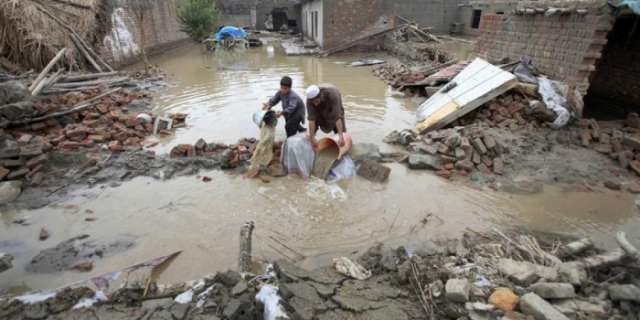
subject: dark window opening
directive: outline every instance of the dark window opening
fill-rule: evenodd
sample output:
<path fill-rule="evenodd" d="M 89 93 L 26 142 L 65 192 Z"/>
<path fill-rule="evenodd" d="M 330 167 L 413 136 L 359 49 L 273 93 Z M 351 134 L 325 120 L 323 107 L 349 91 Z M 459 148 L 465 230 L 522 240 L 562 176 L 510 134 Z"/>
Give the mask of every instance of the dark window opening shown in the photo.
<path fill-rule="evenodd" d="M 504 11 L 497 11 L 496 14 L 499 15 L 504 15 Z"/>
<path fill-rule="evenodd" d="M 476 29 L 478 29 L 479 28 L 482 14 L 482 10 L 473 10 L 471 25 L 471 28 Z"/>
<path fill-rule="evenodd" d="M 623 16 L 617 18 L 613 28 L 608 35 L 608 41 L 596 66 L 596 71 L 590 75 L 590 86 L 584 99 L 585 104 L 582 117 L 604 120 L 625 119 L 630 112 L 640 113 L 640 59 L 636 59 L 640 54 L 640 17 L 634 16 Z"/>

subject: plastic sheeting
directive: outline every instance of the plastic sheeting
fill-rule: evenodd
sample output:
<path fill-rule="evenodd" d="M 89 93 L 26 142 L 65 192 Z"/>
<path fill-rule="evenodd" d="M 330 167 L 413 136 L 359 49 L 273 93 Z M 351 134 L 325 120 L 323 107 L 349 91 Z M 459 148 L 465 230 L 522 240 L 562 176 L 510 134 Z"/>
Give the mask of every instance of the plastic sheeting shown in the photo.
<path fill-rule="evenodd" d="M 568 109 L 568 103 L 565 97 L 568 90 L 565 85 L 557 81 L 553 81 L 543 77 L 538 77 L 538 84 L 539 86 L 538 91 L 542 97 L 544 102 L 548 108 L 556 113 L 557 117 L 552 124 L 552 128 L 560 128 L 566 125 L 570 119 L 571 115 Z"/>
<path fill-rule="evenodd" d="M 623 7 L 627 7 L 632 10 L 635 14 L 640 15 L 640 0 L 609 0 L 609 4 L 613 6 L 618 8 Z"/>
<path fill-rule="evenodd" d="M 289 174 L 298 174 L 305 179 L 308 179 L 313 169 L 315 158 L 315 154 L 312 144 L 301 134 L 288 138 L 285 142 L 282 148 L 281 161 Z"/>
<path fill-rule="evenodd" d="M 263 320 L 289 319 L 284 309 L 280 303 L 281 299 L 278 293 L 278 288 L 268 284 L 264 284 L 256 296 L 256 300 L 260 302 L 264 305 L 264 313 Z"/>
<path fill-rule="evenodd" d="M 281 157 L 281 161 L 289 174 L 297 174 L 301 176 L 305 179 L 309 178 L 313 169 L 316 155 L 311 144 L 307 139 L 303 133 L 298 135 L 288 138 L 283 145 Z M 357 169 L 353 160 L 349 155 L 345 155 L 335 163 L 328 175 L 328 179 L 333 182 L 354 177 L 357 173 Z"/>
<path fill-rule="evenodd" d="M 236 27 L 232 26 L 226 26 L 221 29 L 215 34 L 215 37 L 217 41 L 222 41 L 224 37 L 231 36 L 229 37 L 238 38 L 246 38 L 247 36 L 246 32 L 241 28 Z"/>

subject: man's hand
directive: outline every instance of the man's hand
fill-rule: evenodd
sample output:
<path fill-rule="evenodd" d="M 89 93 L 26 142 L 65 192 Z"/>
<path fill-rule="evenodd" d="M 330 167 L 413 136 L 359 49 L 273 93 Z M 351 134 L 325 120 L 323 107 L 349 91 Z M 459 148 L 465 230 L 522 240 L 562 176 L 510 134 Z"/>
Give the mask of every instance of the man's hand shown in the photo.
<path fill-rule="evenodd" d="M 311 144 L 314 149 L 314 151 L 317 147 L 317 142 L 315 136 L 313 136 L 309 134 L 307 134 L 307 138 L 308 140 Z"/>
<path fill-rule="evenodd" d="M 263 103 L 263 107 L 262 110 L 264 111 L 268 110 L 270 106 L 269 105 L 268 103 Z"/>
<path fill-rule="evenodd" d="M 339 134 L 339 137 L 338 144 L 340 147 L 344 147 L 345 146 L 345 142 L 343 134 Z"/>
<path fill-rule="evenodd" d="M 282 117 L 283 116 L 283 112 L 280 111 L 276 113 L 277 118 L 278 117 Z"/>

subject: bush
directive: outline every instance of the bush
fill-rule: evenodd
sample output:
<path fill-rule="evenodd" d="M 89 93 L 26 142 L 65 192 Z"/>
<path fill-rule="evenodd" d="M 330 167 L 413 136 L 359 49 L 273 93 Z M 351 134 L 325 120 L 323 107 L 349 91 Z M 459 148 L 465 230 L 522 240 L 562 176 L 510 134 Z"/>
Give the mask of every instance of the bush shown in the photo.
<path fill-rule="evenodd" d="M 215 26 L 218 19 L 218 12 L 215 6 L 215 0 L 185 0 L 178 6 L 178 20 L 181 25 L 181 31 L 185 32 L 192 38 L 197 41 L 201 41 L 214 32 Z"/>

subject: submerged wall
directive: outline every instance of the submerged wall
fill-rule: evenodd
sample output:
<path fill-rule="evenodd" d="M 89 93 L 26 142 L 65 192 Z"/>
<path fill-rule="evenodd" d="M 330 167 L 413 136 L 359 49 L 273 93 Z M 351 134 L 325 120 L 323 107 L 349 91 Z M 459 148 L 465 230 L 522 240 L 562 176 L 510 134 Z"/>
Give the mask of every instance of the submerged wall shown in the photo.
<path fill-rule="evenodd" d="M 110 29 L 103 38 L 101 54 L 115 66 L 120 66 L 137 61 L 142 45 L 140 29 L 130 4 L 133 0 L 115 0 L 113 4 L 114 8 L 110 17 L 111 24 Z M 177 19 L 177 0 L 156 0 L 151 8 L 146 11 L 141 27 L 144 37 L 144 47 L 149 54 L 156 52 L 182 41 L 189 39 L 188 35 L 180 31 L 180 26 Z"/>

